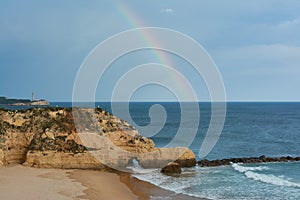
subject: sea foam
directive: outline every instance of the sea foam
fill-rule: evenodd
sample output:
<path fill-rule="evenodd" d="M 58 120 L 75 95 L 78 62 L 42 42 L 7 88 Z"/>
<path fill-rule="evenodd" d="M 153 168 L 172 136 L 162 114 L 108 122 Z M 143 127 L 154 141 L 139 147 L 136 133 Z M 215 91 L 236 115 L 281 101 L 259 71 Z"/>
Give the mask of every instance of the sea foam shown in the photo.
<path fill-rule="evenodd" d="M 254 171 L 259 171 L 268 170 L 269 168 L 265 166 L 251 167 L 245 167 L 238 164 L 232 164 L 233 169 L 234 169 L 239 172 L 244 173 L 246 177 L 252 179 L 256 181 L 260 181 L 261 182 L 275 185 L 280 186 L 295 187 L 300 188 L 300 184 L 299 183 L 295 183 L 285 179 L 282 176 L 280 177 L 270 174 L 255 173 Z"/>
<path fill-rule="evenodd" d="M 137 173 L 133 174 L 134 177 L 140 180 L 145 181 L 164 189 L 167 190 L 174 192 L 174 193 L 187 195 L 192 197 L 196 197 L 200 198 L 201 197 L 196 194 L 190 193 L 191 192 L 187 192 L 184 190 L 197 184 L 197 179 L 183 178 L 183 179 L 176 177 L 168 176 L 161 173 L 159 172 L 161 171 L 156 169 L 151 172 L 147 173 Z M 150 199 L 160 199 L 160 197 L 153 197 Z M 143 168 L 142 168 L 137 171 L 143 170 Z"/>
<path fill-rule="evenodd" d="M 151 169 L 147 169 L 143 168 L 139 165 L 139 162 L 135 159 L 132 160 L 133 165 L 131 166 L 126 167 L 131 170 L 136 174 L 148 174 L 152 172 L 158 171 L 160 169 L 154 169 L 156 168 Z"/>
<path fill-rule="evenodd" d="M 257 171 L 268 170 L 269 168 L 265 166 L 252 167 L 248 167 L 242 166 L 238 164 L 234 163 L 233 165 L 232 163 L 232 166 L 235 170 L 240 172 L 243 173 L 249 171 Z"/>
<path fill-rule="evenodd" d="M 284 179 L 276 176 L 272 175 L 261 174 L 249 171 L 245 172 L 246 177 L 250 178 L 254 180 L 259 181 L 266 183 L 280 186 L 295 187 L 300 188 L 300 184 L 299 183 L 295 183 Z"/>

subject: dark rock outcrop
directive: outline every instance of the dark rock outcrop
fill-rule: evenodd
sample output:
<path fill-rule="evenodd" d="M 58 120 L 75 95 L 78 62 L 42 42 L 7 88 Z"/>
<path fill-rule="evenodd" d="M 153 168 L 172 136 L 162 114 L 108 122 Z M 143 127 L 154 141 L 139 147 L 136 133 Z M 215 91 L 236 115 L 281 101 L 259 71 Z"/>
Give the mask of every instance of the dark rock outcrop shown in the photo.
<path fill-rule="evenodd" d="M 251 157 L 245 158 L 247 157 L 239 158 L 233 158 L 217 160 L 212 160 L 210 161 L 205 159 L 203 160 L 198 161 L 197 164 L 202 167 L 212 167 L 216 166 L 229 165 L 232 163 L 244 163 L 248 164 L 252 163 L 256 163 L 275 162 L 289 162 L 300 161 L 300 157 L 283 156 L 281 157 L 276 158 L 272 157 L 267 157 L 263 155 L 259 157 Z"/>
<path fill-rule="evenodd" d="M 179 164 L 175 162 L 170 162 L 172 163 L 168 163 L 168 165 L 167 165 L 161 169 L 161 173 L 168 174 L 180 174 L 182 172 Z"/>
<path fill-rule="evenodd" d="M 184 154 L 181 155 L 175 162 L 179 164 L 181 168 L 182 167 L 191 167 L 196 166 L 197 162 L 195 158 L 194 154 L 191 150 L 187 149 Z"/>

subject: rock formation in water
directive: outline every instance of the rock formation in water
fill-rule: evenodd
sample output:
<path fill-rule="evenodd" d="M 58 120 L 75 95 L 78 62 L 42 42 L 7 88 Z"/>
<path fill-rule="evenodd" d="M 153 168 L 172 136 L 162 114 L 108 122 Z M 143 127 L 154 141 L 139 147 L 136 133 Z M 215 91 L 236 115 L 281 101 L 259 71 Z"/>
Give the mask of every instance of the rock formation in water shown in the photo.
<path fill-rule="evenodd" d="M 277 157 L 267 157 L 263 155 L 259 157 L 251 157 L 245 158 L 247 157 L 239 158 L 232 158 L 216 160 L 211 160 L 211 161 L 204 159 L 206 160 L 201 160 L 197 162 L 199 166 L 204 167 L 212 167 L 225 165 L 229 165 L 232 163 L 243 163 L 247 164 L 256 163 L 275 162 L 289 162 L 300 161 L 300 157 L 283 156 L 281 157 L 275 158 Z"/>
<path fill-rule="evenodd" d="M 176 174 L 180 174 L 182 171 L 179 164 L 175 162 L 172 162 L 170 163 L 161 169 L 161 173 L 168 174 L 166 175 L 172 174 L 170 175 Z"/>
<path fill-rule="evenodd" d="M 182 147 L 170 148 L 156 148 L 152 140 L 142 136 L 131 125 L 101 109 L 96 109 L 78 108 L 72 111 L 70 108 L 31 108 L 33 109 L 15 111 L 0 109 L 0 165 L 6 165 L 10 163 L 22 163 L 27 166 L 50 168 L 73 168 L 100 169 L 109 167 L 118 168 L 126 168 L 134 159 L 138 160 L 140 165 L 145 168 L 154 167 L 164 167 L 170 162 L 175 161 L 181 167 L 190 167 L 196 165 L 196 161 L 195 156 L 192 151 L 187 148 Z M 74 123 L 74 117 L 80 119 L 80 123 Z"/>

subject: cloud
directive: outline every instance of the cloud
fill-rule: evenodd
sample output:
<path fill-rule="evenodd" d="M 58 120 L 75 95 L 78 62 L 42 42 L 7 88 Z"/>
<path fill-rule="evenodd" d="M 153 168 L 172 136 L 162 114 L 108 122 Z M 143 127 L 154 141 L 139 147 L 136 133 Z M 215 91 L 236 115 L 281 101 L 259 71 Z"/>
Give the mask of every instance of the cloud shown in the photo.
<path fill-rule="evenodd" d="M 165 13 L 170 14 L 174 13 L 174 10 L 171 8 L 164 8 L 160 10 L 161 13 Z"/>
<path fill-rule="evenodd" d="M 278 73 L 294 75 L 300 76 L 299 62 L 300 63 L 300 46 L 292 46 L 281 44 L 271 44 L 269 45 L 252 45 L 231 49 L 224 49 L 218 52 L 215 52 L 214 55 L 217 63 L 221 63 L 227 68 L 231 68 L 231 70 L 242 70 L 247 73 L 257 74 L 262 73 L 272 73 L 270 72 Z"/>
<path fill-rule="evenodd" d="M 281 22 L 276 26 L 279 28 L 288 28 L 296 26 L 299 27 L 300 23 L 300 18 L 296 18 L 294 19 Z"/>
<path fill-rule="evenodd" d="M 227 95 L 229 100 L 266 101 L 299 101 L 298 87 L 300 83 L 300 70 L 299 66 L 300 60 L 300 47 L 281 44 L 261 44 L 257 45 L 251 45 L 234 48 L 221 49 L 217 52 L 212 53 L 212 57 L 219 68 L 226 87 Z"/>

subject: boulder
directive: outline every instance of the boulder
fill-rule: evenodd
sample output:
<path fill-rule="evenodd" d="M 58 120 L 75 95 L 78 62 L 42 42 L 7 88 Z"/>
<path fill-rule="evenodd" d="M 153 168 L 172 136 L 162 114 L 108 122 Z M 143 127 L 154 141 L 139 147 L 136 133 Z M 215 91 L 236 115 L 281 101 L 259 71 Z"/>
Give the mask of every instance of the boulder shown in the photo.
<path fill-rule="evenodd" d="M 161 173 L 168 174 L 180 174 L 182 172 L 179 164 L 175 162 L 170 162 L 172 163 L 168 163 L 168 165 L 167 165 L 161 169 Z"/>

